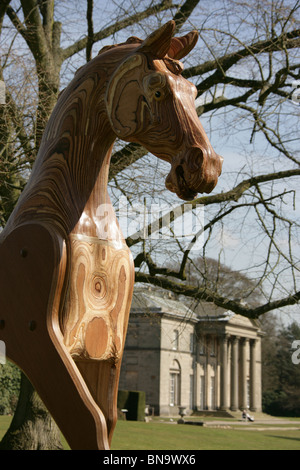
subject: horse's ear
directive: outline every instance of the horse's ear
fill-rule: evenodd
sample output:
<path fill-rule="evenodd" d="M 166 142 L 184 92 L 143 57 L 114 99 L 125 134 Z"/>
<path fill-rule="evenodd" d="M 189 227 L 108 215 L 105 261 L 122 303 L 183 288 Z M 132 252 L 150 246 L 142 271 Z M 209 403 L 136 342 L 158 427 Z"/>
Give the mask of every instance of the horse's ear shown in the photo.
<path fill-rule="evenodd" d="M 170 46 L 168 53 L 169 56 L 174 59 L 179 60 L 187 55 L 195 46 L 198 40 L 198 33 L 197 31 L 193 31 L 182 37 L 176 37 L 172 38 Z"/>
<path fill-rule="evenodd" d="M 149 37 L 145 39 L 137 50 L 137 52 L 143 52 L 152 54 L 160 59 L 164 58 L 168 52 L 170 48 L 172 38 L 175 28 L 175 21 L 171 20 L 148 36 Z"/>
<path fill-rule="evenodd" d="M 119 66 L 110 79 L 107 88 L 105 98 L 107 113 L 112 127 L 117 136 L 123 139 L 137 132 L 138 128 L 143 124 L 143 116 L 145 111 L 141 103 L 141 90 L 139 81 L 140 69 L 142 65 L 143 59 L 142 55 L 138 54 L 134 54 L 122 63 Z"/>

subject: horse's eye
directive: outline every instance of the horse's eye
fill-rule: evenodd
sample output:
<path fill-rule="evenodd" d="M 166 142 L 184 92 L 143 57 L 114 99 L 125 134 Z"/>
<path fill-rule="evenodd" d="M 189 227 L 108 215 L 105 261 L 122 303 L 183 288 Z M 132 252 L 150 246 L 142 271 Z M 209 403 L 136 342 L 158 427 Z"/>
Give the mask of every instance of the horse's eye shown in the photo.
<path fill-rule="evenodd" d="M 158 98 L 162 97 L 161 96 L 161 92 L 160 91 L 156 91 L 155 93 L 155 97 Z"/>

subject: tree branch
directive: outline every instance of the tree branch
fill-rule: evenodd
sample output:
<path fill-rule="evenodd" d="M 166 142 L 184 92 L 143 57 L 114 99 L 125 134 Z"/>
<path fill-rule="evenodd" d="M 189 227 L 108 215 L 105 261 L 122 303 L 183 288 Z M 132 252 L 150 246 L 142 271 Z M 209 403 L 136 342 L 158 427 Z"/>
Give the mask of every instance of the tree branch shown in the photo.
<path fill-rule="evenodd" d="M 54 20 L 54 0 L 38 0 L 38 2 L 39 8 L 43 18 L 43 27 L 45 35 L 46 38 L 49 45 L 53 44 L 52 43 L 53 26 Z"/>
<path fill-rule="evenodd" d="M 184 77 L 189 78 L 198 75 L 202 75 L 214 70 L 217 69 L 215 73 L 217 82 L 224 74 L 224 72 L 230 68 L 242 59 L 252 55 L 256 55 L 261 53 L 265 53 L 279 51 L 283 49 L 283 44 L 286 49 L 292 49 L 300 46 L 300 29 L 296 29 L 296 30 L 289 32 L 268 40 L 259 41 L 232 53 L 223 56 L 215 60 L 207 61 L 200 65 L 187 68 L 183 72 Z M 207 90 L 205 79 L 202 83 L 203 91 Z"/>
<path fill-rule="evenodd" d="M 86 54 L 86 61 L 88 62 L 91 60 L 92 56 L 92 47 L 94 42 L 93 39 L 94 35 L 93 20 L 93 0 L 87 0 L 87 11 L 86 15 L 87 21 L 87 26 L 88 33 L 87 37 Z"/>
<path fill-rule="evenodd" d="M 39 61 L 46 56 L 46 54 L 48 51 L 48 45 L 46 39 L 45 32 L 42 23 L 38 6 L 37 0 L 20 0 L 22 6 L 26 28 L 27 28 L 25 33 L 20 31 L 27 43 L 36 61 Z"/>
<path fill-rule="evenodd" d="M 2 2 L 0 4 L 0 32 L 1 34 L 3 20 L 8 7 L 11 0 L 2 0 Z"/>
<path fill-rule="evenodd" d="M 173 19 L 174 20 L 176 24 L 175 33 L 178 33 L 181 28 L 183 25 L 187 20 L 192 13 L 195 8 L 199 4 L 200 0 L 186 0 L 185 2 L 176 13 Z"/>
<path fill-rule="evenodd" d="M 101 40 L 106 38 L 115 33 L 137 22 L 139 22 L 148 17 L 161 11 L 171 8 L 172 4 L 172 0 L 163 0 L 160 4 L 147 8 L 145 11 L 137 13 L 122 20 L 98 32 L 93 34 L 93 41 L 94 43 Z M 71 45 L 66 48 L 61 50 L 61 60 L 62 62 L 73 55 L 86 48 L 88 40 L 87 36 Z"/>
<path fill-rule="evenodd" d="M 251 319 L 256 319 L 267 312 L 290 305 L 294 305 L 298 303 L 300 299 L 300 292 L 288 296 L 284 298 L 269 302 L 254 308 L 243 306 L 242 299 L 239 301 L 231 300 L 226 297 L 219 295 L 207 288 L 200 288 L 171 280 L 161 276 L 154 276 L 146 273 L 136 272 L 135 277 L 136 282 L 140 282 L 154 285 L 171 291 L 178 295 L 181 295 L 192 298 L 196 300 L 200 300 L 210 302 L 222 308 Z"/>
<path fill-rule="evenodd" d="M 7 9 L 7 14 L 10 19 L 12 23 L 15 27 L 16 29 L 22 36 L 25 40 L 26 42 L 29 40 L 27 31 L 23 24 L 18 17 L 16 13 L 13 9 L 12 7 L 8 6 Z"/>
<path fill-rule="evenodd" d="M 229 106 L 233 106 L 240 103 L 245 102 L 247 102 L 248 98 L 257 92 L 256 91 L 255 89 L 251 89 L 249 90 L 243 94 L 232 98 L 219 97 L 215 99 L 210 102 L 205 104 L 198 107 L 197 108 L 197 112 L 199 116 L 205 113 L 215 109 L 219 109 L 223 107 Z"/>
<path fill-rule="evenodd" d="M 294 156 L 289 153 L 285 147 L 279 134 L 275 130 L 270 128 L 262 118 L 256 109 L 252 107 L 245 105 L 241 103 L 235 103 L 234 105 L 239 108 L 249 111 L 253 116 L 255 120 L 255 125 L 257 125 L 264 135 L 267 140 L 271 145 L 274 148 L 284 155 L 294 163 L 300 166 L 300 162 Z M 278 142 L 273 141 L 268 133 L 269 130 L 271 134 L 276 136 Z"/>
<path fill-rule="evenodd" d="M 174 271 L 171 269 L 158 267 L 153 261 L 149 253 L 145 253 L 143 252 L 136 256 L 136 257 L 134 261 L 135 267 L 140 267 L 144 261 L 147 265 L 151 276 L 162 275 L 173 277 L 181 280 L 185 280 L 186 278 L 182 270 L 179 270 L 179 272 Z"/>
<path fill-rule="evenodd" d="M 149 152 L 139 144 L 135 143 L 129 143 L 124 147 L 120 150 L 114 153 L 111 158 L 109 173 L 109 181 L 113 178 L 119 173 L 136 161 L 146 155 Z"/>

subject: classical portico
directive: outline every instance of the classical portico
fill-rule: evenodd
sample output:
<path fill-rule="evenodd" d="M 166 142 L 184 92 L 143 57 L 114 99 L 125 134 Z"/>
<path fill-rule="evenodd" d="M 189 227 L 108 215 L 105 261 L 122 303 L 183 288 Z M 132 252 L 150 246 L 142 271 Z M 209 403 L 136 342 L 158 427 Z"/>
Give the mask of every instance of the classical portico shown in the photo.
<path fill-rule="evenodd" d="M 196 330 L 198 337 L 197 366 L 199 379 L 198 390 L 199 401 L 196 405 L 197 409 L 211 410 L 215 409 L 236 411 L 249 408 L 252 412 L 261 411 L 261 356 L 260 349 L 261 335 L 257 323 L 251 320 L 230 313 L 222 315 L 218 315 L 218 319 L 213 316 L 199 319 Z"/>
<path fill-rule="evenodd" d="M 236 411 L 249 408 L 253 412 L 261 412 L 261 333 L 258 322 L 224 310 L 206 302 L 202 302 L 195 309 L 158 291 L 148 291 L 142 290 L 136 292 L 134 296 L 121 372 L 120 387 L 125 390 L 145 390 L 147 403 L 154 409 L 156 414 L 178 416 L 179 405 L 185 407 L 188 414 L 197 411 Z"/>

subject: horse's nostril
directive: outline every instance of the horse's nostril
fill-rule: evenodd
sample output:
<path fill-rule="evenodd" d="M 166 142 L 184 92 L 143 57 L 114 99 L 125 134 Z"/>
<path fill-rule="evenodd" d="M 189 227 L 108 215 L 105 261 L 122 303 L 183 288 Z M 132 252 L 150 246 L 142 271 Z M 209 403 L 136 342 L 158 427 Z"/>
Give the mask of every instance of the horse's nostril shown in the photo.
<path fill-rule="evenodd" d="M 176 175 L 184 180 L 185 179 L 184 176 L 184 170 L 182 166 L 180 165 L 179 164 L 176 168 Z"/>

